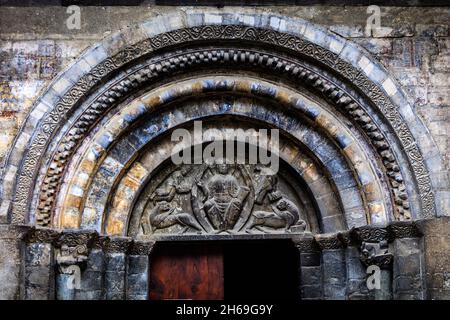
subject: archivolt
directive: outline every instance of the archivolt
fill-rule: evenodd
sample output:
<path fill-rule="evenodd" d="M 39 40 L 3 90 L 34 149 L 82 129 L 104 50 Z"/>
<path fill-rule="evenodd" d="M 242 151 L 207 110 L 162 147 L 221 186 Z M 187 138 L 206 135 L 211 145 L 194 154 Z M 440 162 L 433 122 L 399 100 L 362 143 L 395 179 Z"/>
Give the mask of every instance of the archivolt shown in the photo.
<path fill-rule="evenodd" d="M 352 61 L 345 53 L 347 46 L 335 37 L 321 38 L 319 45 L 299 34 L 271 30 L 266 16 L 267 25 L 251 26 L 230 24 L 199 25 L 186 17 L 174 21 L 176 28 L 156 34 L 150 30 L 149 37 L 122 47 L 108 57 L 105 53 L 111 41 L 94 48 L 83 57 L 65 74 L 58 79 L 31 112 L 9 156 L 4 176 L 3 197 L 3 209 L 11 202 L 10 210 L 13 223 L 27 222 L 36 212 L 36 224 L 49 225 L 62 184 L 64 176 L 77 169 L 69 166 L 83 139 L 89 139 L 98 124 L 104 123 L 103 118 L 141 92 L 171 82 L 181 76 L 197 77 L 216 69 L 231 75 L 260 73 L 269 79 L 282 82 L 293 90 L 307 90 L 320 99 L 324 99 L 332 105 L 330 112 L 343 114 L 356 126 L 379 159 L 378 164 L 372 162 L 374 176 L 382 189 L 383 179 L 378 176 L 385 174 L 392 194 L 393 219 L 411 219 L 410 207 L 416 217 L 435 215 L 434 199 L 430 179 L 419 148 L 408 126 L 393 101 L 398 100 L 400 94 L 391 78 L 378 66 L 355 49 L 360 58 L 358 62 Z M 273 90 L 257 86 L 247 89 L 248 93 L 278 99 L 281 103 L 295 105 L 295 101 L 282 94 L 274 96 Z M 333 137 L 336 127 L 318 118 L 313 120 Z M 166 104 L 171 95 L 162 95 L 149 105 Z M 61 87 L 68 89 L 59 99 L 51 99 Z M 370 66 L 369 71 L 355 68 L 352 64 Z M 368 148 L 357 153 L 358 155 L 371 154 Z M 86 67 L 86 60 L 94 65 L 90 71 Z M 311 117 L 318 116 L 310 111 L 303 110 Z M 207 92 L 209 88 L 202 87 L 199 92 Z M 210 90 L 221 91 L 220 85 Z M 389 204 L 389 200 L 383 199 L 383 205 Z M 377 74 L 370 73 L 375 67 Z M 320 46 L 326 44 L 331 50 Z M 302 22 L 297 22 L 300 31 Z M 337 144 L 342 142 L 335 136 Z"/>
<path fill-rule="evenodd" d="M 138 157 L 145 158 L 148 152 L 150 160 L 131 165 L 135 169 L 130 169 L 135 177 L 137 171 L 143 175 L 136 178 L 139 182 L 133 192 L 137 192 L 145 183 L 141 181 L 161 163 L 169 157 L 174 143 L 166 142 L 157 144 L 153 140 L 176 127 L 190 121 L 210 118 L 214 116 L 233 116 L 234 123 L 242 117 L 262 122 L 280 129 L 298 143 L 282 149 L 282 157 L 289 163 L 295 163 L 296 156 L 304 157 L 302 149 L 307 149 L 309 154 L 317 155 L 321 167 L 331 178 L 336 187 L 311 187 L 321 209 L 320 214 L 329 220 L 334 216 L 339 216 L 340 208 L 337 204 L 322 205 L 322 203 L 332 203 L 335 196 L 333 190 L 338 190 L 338 198 L 347 217 L 345 225 L 358 226 L 367 224 L 366 211 L 370 222 L 384 223 L 387 219 L 385 202 L 390 203 L 388 199 L 383 199 L 382 184 L 370 164 L 377 165 L 365 154 L 369 152 L 338 119 L 317 104 L 288 89 L 256 79 L 216 75 L 212 78 L 197 78 L 193 80 L 183 81 L 148 94 L 124 107 L 107 122 L 102 125 L 102 129 L 82 149 L 84 151 L 73 167 L 79 169 L 72 172 L 68 179 L 68 199 L 62 211 L 63 226 L 73 228 L 79 226 L 83 209 L 84 228 L 101 229 L 102 216 L 106 209 L 108 200 L 114 203 L 125 199 L 114 200 L 114 196 L 111 192 L 117 184 L 116 180 L 125 176 L 125 172 L 146 145 L 151 145 L 151 150 Z M 269 108 L 257 102 L 248 103 L 230 98 L 238 93 L 256 96 L 263 96 L 267 102 L 273 101 L 277 107 Z M 311 184 L 320 179 L 315 168 L 308 168 L 311 161 L 302 161 L 297 159 L 300 163 L 297 169 Z M 193 97 L 198 100 L 206 93 L 215 93 L 226 95 L 225 101 L 203 97 L 204 102 L 187 102 L 182 98 Z M 126 210 L 122 207 L 120 211 L 122 228 L 126 225 L 127 217 Z M 333 228 L 324 226 L 326 231 L 342 230 L 343 223 L 334 223 Z M 154 115 L 137 126 L 132 126 L 140 118 L 145 118 L 148 113 Z M 359 189 L 364 195 L 363 200 L 359 200 Z M 272 100 L 263 93 L 271 93 Z M 172 107 L 164 107 L 163 101 Z M 221 122 L 217 121 L 216 126 L 221 127 Z M 182 100 L 181 104 L 176 104 L 177 100 Z M 87 199 L 83 206 L 83 199 Z"/>

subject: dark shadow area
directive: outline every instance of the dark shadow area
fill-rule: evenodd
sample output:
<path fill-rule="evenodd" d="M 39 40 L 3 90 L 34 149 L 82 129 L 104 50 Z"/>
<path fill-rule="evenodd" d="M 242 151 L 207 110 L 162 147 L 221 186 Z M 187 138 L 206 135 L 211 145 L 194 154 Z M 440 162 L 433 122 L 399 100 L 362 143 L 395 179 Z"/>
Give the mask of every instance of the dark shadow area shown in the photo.
<path fill-rule="evenodd" d="M 299 278 L 298 251 L 290 241 L 276 240 L 271 241 L 252 241 L 234 242 L 224 246 L 224 252 L 225 300 L 241 299 L 252 300 L 299 300 L 298 284 Z"/>
<path fill-rule="evenodd" d="M 299 300 L 299 275 L 298 252 L 290 240 L 252 240 L 250 241 L 198 242 L 159 242 L 151 256 L 150 285 L 150 300 L 247 300 L 258 301 Z"/>

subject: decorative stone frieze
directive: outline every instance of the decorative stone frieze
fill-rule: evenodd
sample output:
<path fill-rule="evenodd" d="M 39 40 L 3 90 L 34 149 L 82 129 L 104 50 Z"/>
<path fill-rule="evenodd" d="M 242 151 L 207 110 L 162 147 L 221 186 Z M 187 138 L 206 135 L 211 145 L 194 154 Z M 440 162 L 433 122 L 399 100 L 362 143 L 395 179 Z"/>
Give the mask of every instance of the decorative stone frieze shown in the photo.
<path fill-rule="evenodd" d="M 419 238 L 423 235 L 418 226 L 413 222 L 391 222 L 387 227 L 387 228 L 389 239 L 410 238 Z"/>

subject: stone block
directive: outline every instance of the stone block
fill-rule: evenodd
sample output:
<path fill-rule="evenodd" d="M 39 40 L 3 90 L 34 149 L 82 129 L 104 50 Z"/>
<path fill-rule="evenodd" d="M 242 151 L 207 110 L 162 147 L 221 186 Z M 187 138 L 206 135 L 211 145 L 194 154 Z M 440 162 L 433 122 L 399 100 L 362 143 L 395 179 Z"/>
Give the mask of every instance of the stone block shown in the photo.
<path fill-rule="evenodd" d="M 301 269 L 301 286 L 308 285 L 312 286 L 315 285 L 320 284 L 322 281 L 322 271 L 320 266 L 312 267 L 308 267 L 302 266 Z"/>
<path fill-rule="evenodd" d="M 147 274 L 131 274 L 133 275 L 128 275 L 127 280 L 127 295 L 145 295 L 148 291 L 148 278 Z"/>
<path fill-rule="evenodd" d="M 87 270 L 82 273 L 81 282 L 81 290 L 84 291 L 95 291 L 102 290 L 103 282 L 103 273 L 101 272 Z"/>
<path fill-rule="evenodd" d="M 337 297 L 341 297 L 341 289 L 344 290 L 344 294 L 345 296 L 346 276 L 347 278 L 345 259 L 345 254 L 344 250 L 340 249 L 334 250 L 323 250 L 322 253 L 323 266 L 322 264 L 323 272 L 324 293 L 328 292 L 330 294 L 335 291 Z M 325 289 L 328 287 L 330 289 Z"/>
<path fill-rule="evenodd" d="M 319 266 L 321 265 L 321 261 L 320 254 L 318 253 L 303 253 L 303 251 L 300 255 L 300 262 L 302 267 L 310 267 Z"/>
<path fill-rule="evenodd" d="M 124 272 L 125 270 L 126 262 L 126 258 L 124 254 L 119 253 L 115 254 L 111 254 L 107 254 L 106 257 L 106 271 L 109 272 Z"/>
<path fill-rule="evenodd" d="M 322 287 L 318 285 L 307 285 L 301 287 L 301 296 L 303 300 L 312 299 L 322 299 L 322 293 L 323 295 L 322 288 Z"/>
<path fill-rule="evenodd" d="M 128 267 L 127 271 L 129 275 L 136 274 L 145 274 L 148 272 L 149 262 L 149 257 L 147 256 L 140 256 L 130 255 L 128 258 Z"/>

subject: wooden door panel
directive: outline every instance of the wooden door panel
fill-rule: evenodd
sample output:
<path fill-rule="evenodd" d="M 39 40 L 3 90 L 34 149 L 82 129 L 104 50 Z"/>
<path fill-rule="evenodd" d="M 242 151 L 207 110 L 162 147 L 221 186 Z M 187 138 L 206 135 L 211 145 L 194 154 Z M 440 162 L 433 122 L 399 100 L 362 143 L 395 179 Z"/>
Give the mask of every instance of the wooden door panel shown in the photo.
<path fill-rule="evenodd" d="M 223 258 L 223 253 L 220 246 L 196 244 L 190 245 L 161 245 L 157 247 L 152 255 L 150 275 L 150 300 L 177 299 L 211 300 L 218 299 L 223 299 L 224 295 Z"/>

